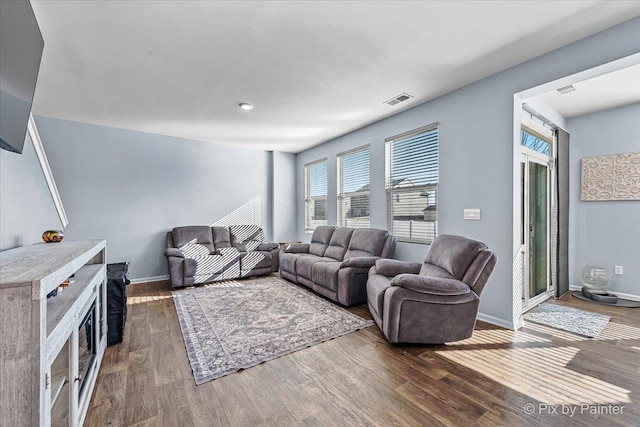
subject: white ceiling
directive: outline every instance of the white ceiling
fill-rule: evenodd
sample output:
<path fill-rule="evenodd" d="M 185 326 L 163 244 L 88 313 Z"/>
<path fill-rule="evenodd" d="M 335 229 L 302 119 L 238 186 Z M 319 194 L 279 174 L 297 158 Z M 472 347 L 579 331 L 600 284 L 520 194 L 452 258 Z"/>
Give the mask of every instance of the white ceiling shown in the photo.
<path fill-rule="evenodd" d="M 640 2 L 620 1 L 428 1 L 342 1 L 255 2 L 155 1 L 31 1 L 46 43 L 33 106 L 34 114 L 39 115 L 199 140 L 295 153 L 326 141 L 639 15 Z M 393 108 L 382 103 L 404 91 L 415 97 Z M 240 102 L 253 102 L 255 109 L 246 113 L 236 106 Z"/>
<path fill-rule="evenodd" d="M 577 91 L 561 94 L 555 90 L 550 91 L 536 97 L 535 98 L 551 107 L 562 116 L 567 119 L 608 109 L 640 102 L 640 64 L 638 64 L 573 84 Z"/>

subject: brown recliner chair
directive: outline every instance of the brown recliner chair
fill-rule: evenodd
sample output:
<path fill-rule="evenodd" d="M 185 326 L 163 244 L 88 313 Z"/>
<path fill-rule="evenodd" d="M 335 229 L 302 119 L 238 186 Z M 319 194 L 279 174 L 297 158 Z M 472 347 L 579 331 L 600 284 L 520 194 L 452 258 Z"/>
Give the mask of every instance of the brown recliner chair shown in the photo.
<path fill-rule="evenodd" d="M 379 259 L 370 270 L 367 285 L 367 295 L 368 305 L 375 321 L 390 343 L 415 343 L 432 344 L 456 341 L 471 337 L 475 325 L 479 304 L 479 297 L 497 262 L 497 257 L 483 242 L 456 235 L 439 235 L 431 245 L 423 264 L 386 259 Z"/>

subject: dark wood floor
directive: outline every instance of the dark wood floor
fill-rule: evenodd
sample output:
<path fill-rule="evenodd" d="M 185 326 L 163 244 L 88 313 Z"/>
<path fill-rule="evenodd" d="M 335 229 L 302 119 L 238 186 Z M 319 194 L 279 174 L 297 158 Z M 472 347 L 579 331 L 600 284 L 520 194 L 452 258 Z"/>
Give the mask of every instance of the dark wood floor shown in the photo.
<path fill-rule="evenodd" d="M 107 348 L 85 424 L 89 426 L 299 426 L 395 426 L 492 426 L 496 425 L 523 426 L 640 426 L 640 310 L 601 306 L 567 296 L 555 303 L 610 315 L 613 319 L 597 339 L 588 339 L 530 323 L 516 332 L 479 322 L 473 337 L 463 342 L 437 346 L 390 346 L 375 326 L 299 351 L 199 386 L 195 385 L 183 342 L 170 290 L 167 283 L 129 285 L 129 312 L 124 343 Z M 365 305 L 349 310 L 365 318 L 372 318 Z"/>

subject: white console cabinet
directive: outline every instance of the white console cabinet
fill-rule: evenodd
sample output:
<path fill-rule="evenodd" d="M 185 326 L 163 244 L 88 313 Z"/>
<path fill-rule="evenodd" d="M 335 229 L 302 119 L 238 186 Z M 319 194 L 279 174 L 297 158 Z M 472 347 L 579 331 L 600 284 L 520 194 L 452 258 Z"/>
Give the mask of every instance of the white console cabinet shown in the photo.
<path fill-rule="evenodd" d="M 83 424 L 106 344 L 106 241 L 92 240 L 29 245 L 0 252 L 0 424 L 10 426 L 79 426 Z M 71 276 L 70 284 L 51 297 L 46 297 Z"/>

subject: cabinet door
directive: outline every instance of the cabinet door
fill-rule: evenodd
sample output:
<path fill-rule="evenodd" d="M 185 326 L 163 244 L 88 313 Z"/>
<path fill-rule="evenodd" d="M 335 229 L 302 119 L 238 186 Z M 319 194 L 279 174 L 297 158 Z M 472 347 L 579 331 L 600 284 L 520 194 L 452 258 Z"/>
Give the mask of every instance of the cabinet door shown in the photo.
<path fill-rule="evenodd" d="M 50 421 L 50 425 L 55 427 L 72 425 L 71 423 L 73 384 L 71 348 L 72 350 L 72 336 L 69 336 L 59 353 L 51 363 L 47 374 L 47 379 L 46 404 L 49 409 Z"/>

